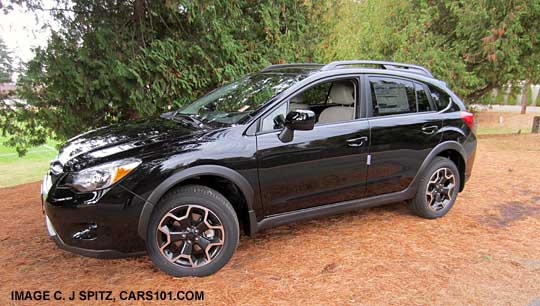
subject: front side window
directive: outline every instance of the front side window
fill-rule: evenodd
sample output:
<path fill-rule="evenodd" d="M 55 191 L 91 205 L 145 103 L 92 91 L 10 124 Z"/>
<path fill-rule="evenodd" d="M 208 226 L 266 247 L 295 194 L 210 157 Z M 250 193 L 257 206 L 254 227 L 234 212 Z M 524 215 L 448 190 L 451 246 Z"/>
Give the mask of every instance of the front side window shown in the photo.
<path fill-rule="evenodd" d="M 373 116 L 380 116 L 417 112 L 415 86 L 413 82 L 398 79 L 375 77 L 370 77 L 370 84 L 372 96 L 372 108 Z"/>
<path fill-rule="evenodd" d="M 251 75 L 239 80 L 221 87 L 198 99 L 189 105 L 179 110 L 176 114 L 191 116 L 200 121 L 207 124 L 212 123 L 217 123 L 229 125 L 239 123 L 260 107 L 267 102 L 273 97 L 282 92 L 297 82 L 306 77 L 305 75 L 273 73 L 261 73 Z"/>
<path fill-rule="evenodd" d="M 286 103 L 282 103 L 279 107 L 274 110 L 262 120 L 262 126 L 261 130 L 264 131 L 270 131 L 283 128 L 284 123 L 285 121 L 285 117 L 288 111 L 287 110 L 288 104 Z"/>
<path fill-rule="evenodd" d="M 314 112 L 317 120 L 316 124 L 320 124 L 355 120 L 357 99 L 356 95 L 357 83 L 355 79 L 342 79 L 320 83 L 311 87 L 296 94 L 289 99 L 262 119 L 261 131 L 269 131 L 283 128 L 284 119 L 288 111 L 301 110 L 310 110 Z"/>

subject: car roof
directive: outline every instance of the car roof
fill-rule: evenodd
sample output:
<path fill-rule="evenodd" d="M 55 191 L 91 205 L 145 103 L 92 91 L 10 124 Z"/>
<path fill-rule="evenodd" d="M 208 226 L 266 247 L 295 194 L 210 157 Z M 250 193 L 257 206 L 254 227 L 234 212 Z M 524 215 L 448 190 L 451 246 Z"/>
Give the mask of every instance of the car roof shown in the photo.
<path fill-rule="evenodd" d="M 260 71 L 262 73 L 271 73 L 294 74 L 311 75 L 326 72 L 333 71 L 338 75 L 340 70 L 343 73 L 350 73 L 352 68 L 359 73 L 373 73 L 382 70 L 391 75 L 404 76 L 420 76 L 425 78 L 429 81 L 441 86 L 446 87 L 446 83 L 440 80 L 436 79 L 428 69 L 422 66 L 411 64 L 387 61 L 367 60 L 352 60 L 348 61 L 335 61 L 328 64 L 312 63 L 295 63 L 271 65 Z"/>
<path fill-rule="evenodd" d="M 268 66 L 259 72 L 264 73 L 273 73 L 294 74 L 306 74 L 306 75 L 321 71 L 325 64 L 311 63 L 292 63 L 288 64 L 277 64 Z"/>

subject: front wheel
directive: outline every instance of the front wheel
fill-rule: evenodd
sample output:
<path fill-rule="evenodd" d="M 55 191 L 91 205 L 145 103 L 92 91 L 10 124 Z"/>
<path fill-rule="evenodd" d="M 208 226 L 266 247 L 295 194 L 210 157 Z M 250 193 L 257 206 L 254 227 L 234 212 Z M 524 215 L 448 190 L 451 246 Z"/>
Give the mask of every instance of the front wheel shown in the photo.
<path fill-rule="evenodd" d="M 441 157 L 436 157 L 432 162 L 419 181 L 416 196 L 410 201 L 410 207 L 413 212 L 419 216 L 430 219 L 434 219 L 444 216 L 451 208 L 455 202 L 459 191 L 460 181 L 460 177 L 459 172 L 455 164 L 449 159 Z"/>
<path fill-rule="evenodd" d="M 235 211 L 227 199 L 218 192 L 205 186 L 195 185 L 188 185 L 174 189 L 165 195 L 152 215 L 147 232 L 146 244 L 148 253 L 152 261 L 163 271 L 174 276 L 205 276 L 215 273 L 228 262 L 235 250 L 239 240 L 239 225 Z"/>

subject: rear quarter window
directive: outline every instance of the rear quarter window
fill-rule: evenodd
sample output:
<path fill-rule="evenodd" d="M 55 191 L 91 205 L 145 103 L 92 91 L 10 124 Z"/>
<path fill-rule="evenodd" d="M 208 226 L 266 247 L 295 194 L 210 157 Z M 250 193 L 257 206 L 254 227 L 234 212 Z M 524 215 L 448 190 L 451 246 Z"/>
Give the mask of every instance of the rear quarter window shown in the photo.
<path fill-rule="evenodd" d="M 435 87 L 430 85 L 429 88 L 431 97 L 438 111 L 440 111 L 446 109 L 452 101 L 451 97 L 449 95 Z M 452 103 L 452 107 L 459 109 L 454 103 Z"/>

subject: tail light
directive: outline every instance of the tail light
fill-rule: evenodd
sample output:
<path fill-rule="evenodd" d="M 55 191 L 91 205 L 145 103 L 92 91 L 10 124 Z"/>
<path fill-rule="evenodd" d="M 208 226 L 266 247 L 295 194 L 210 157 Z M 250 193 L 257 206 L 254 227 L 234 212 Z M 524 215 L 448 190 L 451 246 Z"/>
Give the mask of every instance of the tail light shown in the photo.
<path fill-rule="evenodd" d="M 466 111 L 461 111 L 460 113 L 461 117 L 471 130 L 474 130 L 474 114 Z"/>

